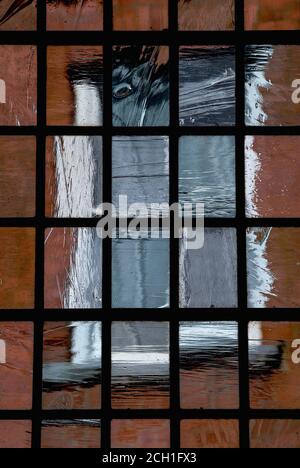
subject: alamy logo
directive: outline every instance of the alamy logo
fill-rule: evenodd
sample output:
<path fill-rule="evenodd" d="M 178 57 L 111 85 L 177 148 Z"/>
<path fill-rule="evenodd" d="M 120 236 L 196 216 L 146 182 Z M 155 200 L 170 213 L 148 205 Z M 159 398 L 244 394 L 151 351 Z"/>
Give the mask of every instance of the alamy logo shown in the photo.
<path fill-rule="evenodd" d="M 292 94 L 292 102 L 295 104 L 299 104 L 300 102 L 300 79 L 295 79 L 292 83 L 292 88 L 296 88 L 294 92 Z"/>
<path fill-rule="evenodd" d="M 300 339 L 294 339 L 292 343 L 292 348 L 296 349 L 295 350 L 292 354 L 292 362 L 295 364 L 300 364 Z"/>
<path fill-rule="evenodd" d="M 0 339 L 0 364 L 5 364 L 6 362 L 6 345 L 5 341 Z"/>
<path fill-rule="evenodd" d="M 6 102 L 6 84 L 4 80 L 0 79 L 0 104 L 5 104 Z"/>
<path fill-rule="evenodd" d="M 128 199 L 126 195 L 120 195 L 117 204 L 105 203 L 100 204 L 97 209 L 97 213 L 103 217 L 97 224 L 96 232 L 99 238 L 104 239 L 108 237 L 113 238 L 131 239 L 150 238 L 156 239 L 161 238 L 165 238 L 169 239 L 171 235 L 171 223 L 173 223 L 173 234 L 174 238 L 183 240 L 186 249 L 199 249 L 203 247 L 204 243 L 204 204 L 198 202 L 194 204 L 189 202 L 168 204 L 169 203 L 150 203 L 149 205 L 140 202 L 136 203 L 128 204 Z M 194 209 L 195 215 L 195 226 L 193 226 L 193 219 L 191 215 Z M 117 216 L 119 214 L 118 230 L 117 227 Z M 159 222 L 161 217 L 161 227 Z"/>

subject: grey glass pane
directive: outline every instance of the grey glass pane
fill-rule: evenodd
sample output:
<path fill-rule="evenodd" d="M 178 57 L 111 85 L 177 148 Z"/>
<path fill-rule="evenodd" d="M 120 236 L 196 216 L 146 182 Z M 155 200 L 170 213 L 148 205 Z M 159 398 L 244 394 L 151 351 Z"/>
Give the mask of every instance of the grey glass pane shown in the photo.
<path fill-rule="evenodd" d="M 180 138 L 179 145 L 179 202 L 204 203 L 205 216 L 210 217 L 235 217 L 235 211 L 235 140 L 233 136 L 186 136 Z M 195 207 L 193 207 L 193 212 L 195 215 Z"/>
<path fill-rule="evenodd" d="M 112 307 L 117 308 L 161 308 L 168 307 L 169 303 L 169 239 L 114 239 L 112 250 Z"/>
<path fill-rule="evenodd" d="M 203 307 L 237 307 L 237 256 L 236 233 L 235 228 L 205 228 L 204 235 L 204 244 L 202 248 L 193 250 L 186 249 L 184 240 L 180 243 L 180 306 L 188 308 Z"/>
<path fill-rule="evenodd" d="M 179 74 L 179 89 L 180 125 L 185 126 L 199 126 L 206 125 L 210 126 L 227 125 L 235 125 L 235 49 L 231 46 L 182 46 L 180 51 Z"/>
<path fill-rule="evenodd" d="M 113 202 L 116 207 L 119 205 L 119 196 L 126 195 L 128 204 L 141 203 L 145 204 L 149 210 L 152 203 L 169 203 L 169 150 L 168 137 L 160 136 L 150 137 L 146 136 L 140 137 L 133 137 L 119 136 L 113 138 L 112 157 L 112 196 Z M 158 210 L 154 210 L 155 213 L 158 214 Z"/>

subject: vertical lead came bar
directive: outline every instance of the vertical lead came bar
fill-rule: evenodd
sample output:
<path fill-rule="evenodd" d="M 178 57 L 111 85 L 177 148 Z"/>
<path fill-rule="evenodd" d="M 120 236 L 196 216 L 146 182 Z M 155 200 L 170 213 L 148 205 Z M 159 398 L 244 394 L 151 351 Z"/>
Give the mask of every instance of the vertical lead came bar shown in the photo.
<path fill-rule="evenodd" d="M 47 54 L 45 36 L 46 26 L 46 2 L 38 2 L 37 9 L 37 57 L 38 61 L 37 80 L 38 91 L 37 112 L 37 146 L 36 169 L 36 255 L 35 282 L 35 307 L 34 330 L 34 348 L 33 381 L 32 426 L 32 448 L 40 448 L 41 441 L 42 399 L 42 371 L 43 335 L 44 301 L 43 297 L 44 293 L 44 228 L 45 224 L 44 211 L 44 200 L 45 186 L 44 182 L 45 164 L 46 112 L 46 56 Z"/>
<path fill-rule="evenodd" d="M 244 78 L 244 43 L 241 39 L 244 35 L 244 0 L 237 0 L 236 5 L 236 111 L 236 165 L 237 209 L 237 241 L 238 263 L 238 303 L 239 353 L 239 370 L 240 416 L 239 420 L 240 434 L 240 448 L 249 448 L 249 393 L 248 370 L 248 332 L 247 307 L 247 277 L 246 254 L 246 230 L 245 207 L 245 178 L 244 149 L 245 127 Z"/>
<path fill-rule="evenodd" d="M 103 315 L 102 328 L 102 410 L 101 433 L 101 446 L 104 450 L 110 448 L 111 430 L 111 322 L 110 318 L 111 312 L 111 260 L 112 244 L 110 238 L 106 238 L 103 242 L 103 306 L 102 311 Z M 103 113 L 103 194 L 104 202 L 111 202 L 112 194 L 112 40 L 112 1 L 106 1 L 103 3 L 104 9 L 104 28 L 105 40 L 103 46 L 103 68 L 104 72 Z"/>
<path fill-rule="evenodd" d="M 179 415 L 180 409 L 179 361 L 179 321 L 178 317 L 179 295 L 179 246 L 178 239 L 175 239 L 174 224 L 172 221 L 170 235 L 170 400 L 171 448 L 176 449 L 180 448 L 180 419 Z M 177 41 L 170 41 L 170 127 L 169 131 L 170 157 L 170 205 L 178 201 L 178 138 L 179 116 L 179 50 Z M 169 37 L 178 37 L 178 13 L 177 2 L 173 0 L 169 0 Z"/>

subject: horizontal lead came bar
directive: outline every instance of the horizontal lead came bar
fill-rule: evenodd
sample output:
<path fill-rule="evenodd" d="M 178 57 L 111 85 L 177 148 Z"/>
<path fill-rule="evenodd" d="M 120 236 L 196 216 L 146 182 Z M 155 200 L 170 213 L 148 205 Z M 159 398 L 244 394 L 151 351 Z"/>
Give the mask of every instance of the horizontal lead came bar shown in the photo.
<path fill-rule="evenodd" d="M 48 44 L 70 44 L 74 45 L 79 44 L 93 45 L 98 44 L 146 44 L 195 44 L 199 43 L 216 44 L 242 44 L 259 43 L 263 44 L 267 43 L 280 44 L 300 44 L 300 38 L 295 38 L 295 31 L 243 31 L 243 36 L 237 35 L 235 31 L 180 31 L 172 32 L 172 36 L 168 31 L 109 31 L 105 32 L 100 31 L 59 31 L 59 35 L 54 31 L 48 31 L 44 32 L 44 36 Z M 34 31 L 0 31 L 0 44 L 13 44 L 38 43 L 41 39 L 40 32 Z"/>
<path fill-rule="evenodd" d="M 179 126 L 149 127 L 112 127 L 110 132 L 112 136 L 117 135 L 127 136 L 149 135 L 153 136 L 160 135 L 164 136 L 173 135 L 177 136 L 186 135 L 238 135 L 242 134 L 247 135 L 300 135 L 300 126 L 246 126 L 244 125 L 215 127 L 213 126 L 183 127 Z M 59 126 L 46 126 L 45 135 L 102 135 L 105 133 L 103 127 Z M 40 134 L 40 130 L 38 126 L 0 126 L 0 135 L 33 135 Z"/>
<path fill-rule="evenodd" d="M 38 218 L 0 218 L 0 227 L 47 227 L 96 227 L 98 221 L 102 218 L 98 218 L 45 218 L 43 221 Z M 204 223 L 206 227 L 234 227 L 241 226 L 245 228 L 250 227 L 300 227 L 300 218 L 218 218 L 205 218 Z M 130 217 L 127 221 L 128 227 L 133 219 Z M 193 216 L 193 225 L 195 229 L 196 218 Z M 118 225 L 118 218 L 115 219 Z M 140 222 L 144 221 L 141 217 Z"/>

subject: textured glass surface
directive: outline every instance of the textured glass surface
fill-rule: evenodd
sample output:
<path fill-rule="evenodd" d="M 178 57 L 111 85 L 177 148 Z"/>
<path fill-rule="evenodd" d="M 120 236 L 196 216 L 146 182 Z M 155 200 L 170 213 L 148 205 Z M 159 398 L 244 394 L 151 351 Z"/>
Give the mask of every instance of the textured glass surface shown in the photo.
<path fill-rule="evenodd" d="M 255 228 L 248 228 L 247 233 L 247 267 L 248 297 L 248 307 L 262 308 L 289 307 L 293 308 L 298 307 L 300 303 L 299 288 L 300 282 L 299 278 L 300 264 L 300 230 L 297 228 L 279 228 L 271 227 L 262 228 L 259 227 Z"/>
<path fill-rule="evenodd" d="M 112 404 L 113 408 L 125 409 L 167 408 L 169 404 L 169 324 L 162 322 L 113 322 L 112 329 Z"/>
<path fill-rule="evenodd" d="M 102 241 L 98 236 L 95 228 L 48 228 L 45 232 L 45 282 L 44 286 L 45 302 L 45 308 L 73 309 L 80 308 L 99 308 L 102 304 Z"/>
<path fill-rule="evenodd" d="M 181 46 L 179 60 L 179 117 L 181 126 L 215 126 L 226 125 L 230 126 L 235 124 L 235 49 L 231 46 Z"/>
<path fill-rule="evenodd" d="M 246 80 L 245 87 L 245 124 L 251 126 L 282 126 L 291 126 L 300 124 L 300 120 L 299 105 L 293 101 L 292 96 L 295 89 L 292 85 L 299 75 L 300 49 L 300 45 L 247 45 L 245 49 L 245 76 Z"/>
<path fill-rule="evenodd" d="M 101 322 L 78 322 L 45 322 L 44 327 L 43 370 L 43 409 L 99 409 L 101 404 L 100 400 L 101 394 Z"/>
<path fill-rule="evenodd" d="M 214 409 L 235 408 L 239 407 L 238 345 L 238 330 L 237 323 L 233 322 L 192 322 L 180 322 L 180 381 L 181 403 L 181 408 L 197 408 Z"/>

